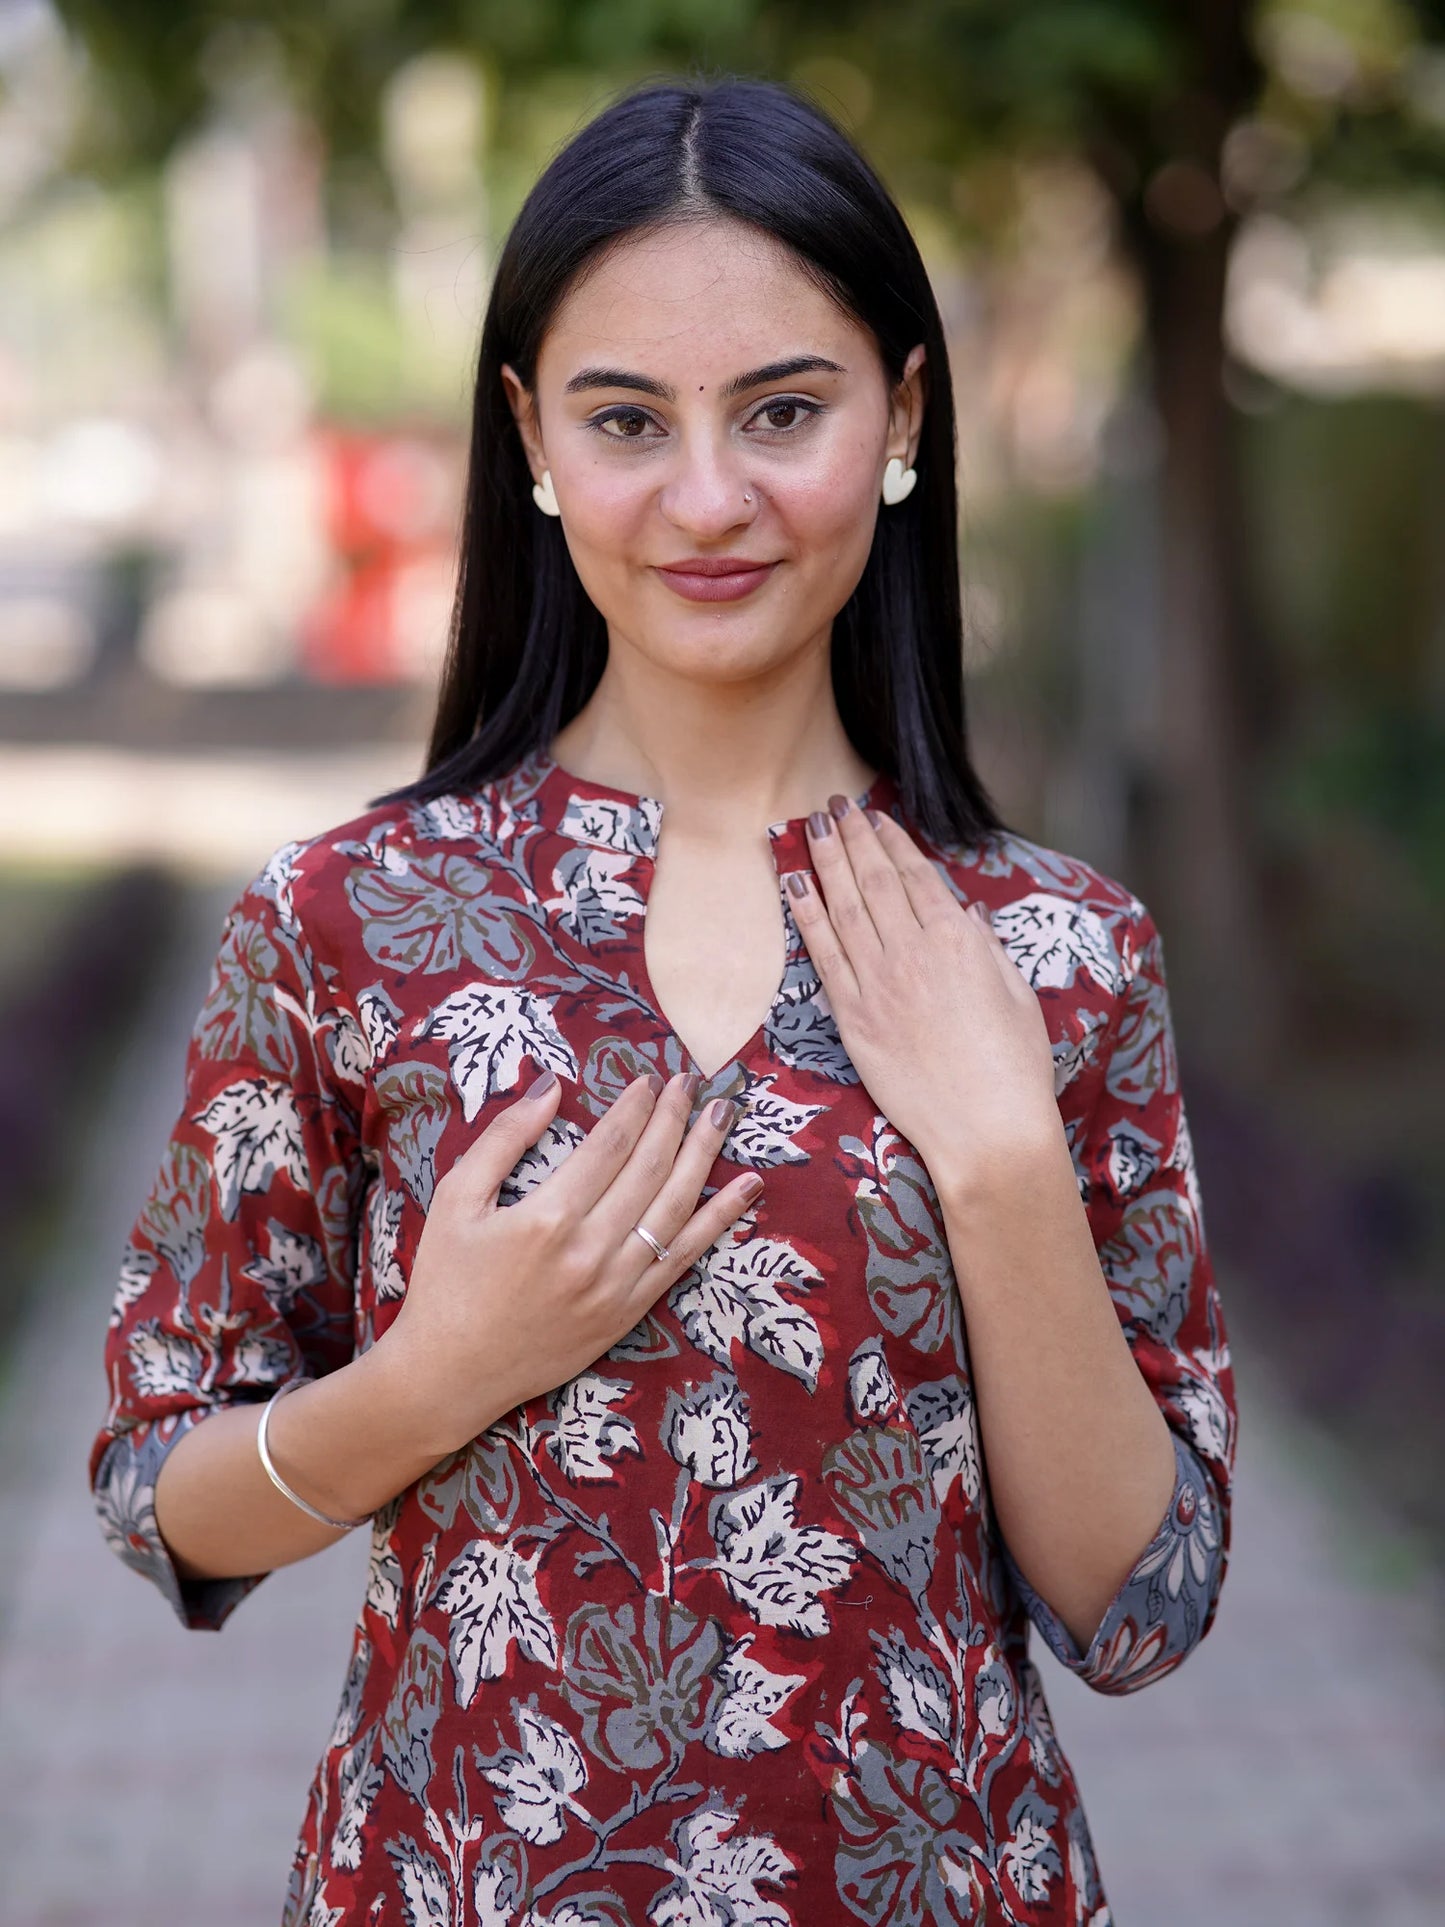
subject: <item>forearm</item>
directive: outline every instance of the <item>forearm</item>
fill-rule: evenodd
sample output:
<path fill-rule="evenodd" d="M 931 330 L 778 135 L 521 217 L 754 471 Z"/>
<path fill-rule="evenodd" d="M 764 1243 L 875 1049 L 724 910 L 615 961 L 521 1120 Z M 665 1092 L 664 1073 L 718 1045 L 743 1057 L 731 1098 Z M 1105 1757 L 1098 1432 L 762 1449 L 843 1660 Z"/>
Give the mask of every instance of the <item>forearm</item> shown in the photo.
<path fill-rule="evenodd" d="M 347 1365 L 277 1399 L 268 1424 L 267 1445 L 280 1476 L 311 1504 L 337 1518 L 362 1520 L 428 1472 L 449 1450 L 416 1417 L 426 1410 L 425 1388 L 416 1384 L 401 1352 L 380 1342 Z M 249 1404 L 216 1412 L 184 1434 L 162 1463 L 155 1490 L 156 1523 L 182 1578 L 216 1578 L 265 1572 L 311 1555 L 346 1535 L 314 1520 L 275 1487 L 260 1460 L 256 1437 L 263 1406 Z"/>
<path fill-rule="evenodd" d="M 944 1180 L 938 1188 L 962 1302 L 991 1501 L 999 1528 L 1020 1570 L 1086 1650 L 1108 1604 L 1158 1527 L 1174 1489 L 1175 1461 L 1170 1429 L 1131 1352 L 1100 1266 L 1063 1131 L 1057 1138 L 989 1182 Z"/>

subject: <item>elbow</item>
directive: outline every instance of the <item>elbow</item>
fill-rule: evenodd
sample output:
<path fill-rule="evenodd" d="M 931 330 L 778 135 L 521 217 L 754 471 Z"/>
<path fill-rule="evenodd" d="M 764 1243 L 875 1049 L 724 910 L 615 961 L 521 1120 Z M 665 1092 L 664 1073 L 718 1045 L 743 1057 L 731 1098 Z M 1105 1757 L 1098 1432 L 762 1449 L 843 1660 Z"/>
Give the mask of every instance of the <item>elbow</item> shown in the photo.
<path fill-rule="evenodd" d="M 1074 1669 L 1095 1692 L 1112 1696 L 1135 1692 L 1175 1672 L 1204 1639 L 1216 1617 L 1229 1557 L 1229 1499 L 1214 1475 L 1186 1442 L 1175 1434 L 1176 1476 L 1174 1491 L 1160 1526 L 1119 1590 Z"/>
<path fill-rule="evenodd" d="M 190 1427 L 205 1417 L 204 1407 L 183 1412 L 180 1423 L 163 1436 L 157 1421 L 148 1421 L 110 1437 L 107 1443 L 103 1434 L 92 1448 L 90 1478 L 97 1516 L 106 1542 L 122 1563 L 155 1585 L 184 1627 L 190 1630 L 218 1630 L 238 1603 L 266 1575 L 218 1579 L 184 1576 L 160 1531 L 155 1514 L 155 1486 L 162 1461 Z"/>
<path fill-rule="evenodd" d="M 1007 1563 L 1033 1622 L 1060 1663 L 1100 1695 L 1118 1696 L 1137 1691 L 1173 1673 L 1200 1643 L 1214 1621 L 1227 1564 L 1229 1544 L 1229 1497 L 1191 1447 L 1174 1433 L 1176 1472 L 1173 1492 L 1159 1526 L 1111 1600 L 1085 1647 L 1048 1603 L 1029 1585 L 1006 1550 Z"/>

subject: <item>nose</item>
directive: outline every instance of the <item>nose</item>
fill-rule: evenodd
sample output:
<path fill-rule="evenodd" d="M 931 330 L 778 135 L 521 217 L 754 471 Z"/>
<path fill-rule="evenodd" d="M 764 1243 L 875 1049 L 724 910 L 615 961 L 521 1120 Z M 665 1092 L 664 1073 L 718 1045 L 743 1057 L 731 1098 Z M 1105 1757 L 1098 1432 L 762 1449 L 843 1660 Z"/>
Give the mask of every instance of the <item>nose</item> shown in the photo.
<path fill-rule="evenodd" d="M 700 429 L 683 437 L 661 491 L 660 506 L 663 514 L 675 527 L 701 540 L 717 539 L 739 527 L 749 525 L 758 512 L 759 488 L 748 478 L 745 453 L 734 448 L 728 438 Z"/>

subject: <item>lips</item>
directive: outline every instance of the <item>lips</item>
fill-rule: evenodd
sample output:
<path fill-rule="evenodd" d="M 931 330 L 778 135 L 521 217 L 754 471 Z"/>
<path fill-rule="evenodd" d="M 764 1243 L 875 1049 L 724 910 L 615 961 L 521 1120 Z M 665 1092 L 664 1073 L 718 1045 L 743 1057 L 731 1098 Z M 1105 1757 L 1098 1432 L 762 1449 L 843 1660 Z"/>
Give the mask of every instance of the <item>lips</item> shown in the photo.
<path fill-rule="evenodd" d="M 737 599 L 750 593 L 768 578 L 777 564 L 769 562 L 754 563 L 743 558 L 689 558 L 679 564 L 659 566 L 657 572 L 661 580 L 686 599 L 697 601 L 717 601 Z"/>

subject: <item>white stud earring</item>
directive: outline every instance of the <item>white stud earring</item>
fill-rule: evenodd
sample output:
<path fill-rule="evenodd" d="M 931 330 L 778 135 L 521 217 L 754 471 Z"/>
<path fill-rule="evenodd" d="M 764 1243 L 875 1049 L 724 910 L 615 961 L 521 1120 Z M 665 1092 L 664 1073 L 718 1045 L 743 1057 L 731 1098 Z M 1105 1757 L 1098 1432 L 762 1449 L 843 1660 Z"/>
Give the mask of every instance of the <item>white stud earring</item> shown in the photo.
<path fill-rule="evenodd" d="M 533 485 L 532 494 L 537 507 L 545 514 L 555 517 L 560 516 L 561 511 L 553 487 L 549 468 L 543 471 L 542 479 Z"/>
<path fill-rule="evenodd" d="M 901 458 L 893 457 L 886 464 L 882 481 L 882 499 L 886 504 L 893 505 L 901 502 L 910 494 L 917 480 L 916 470 L 911 466 L 905 470 Z"/>

